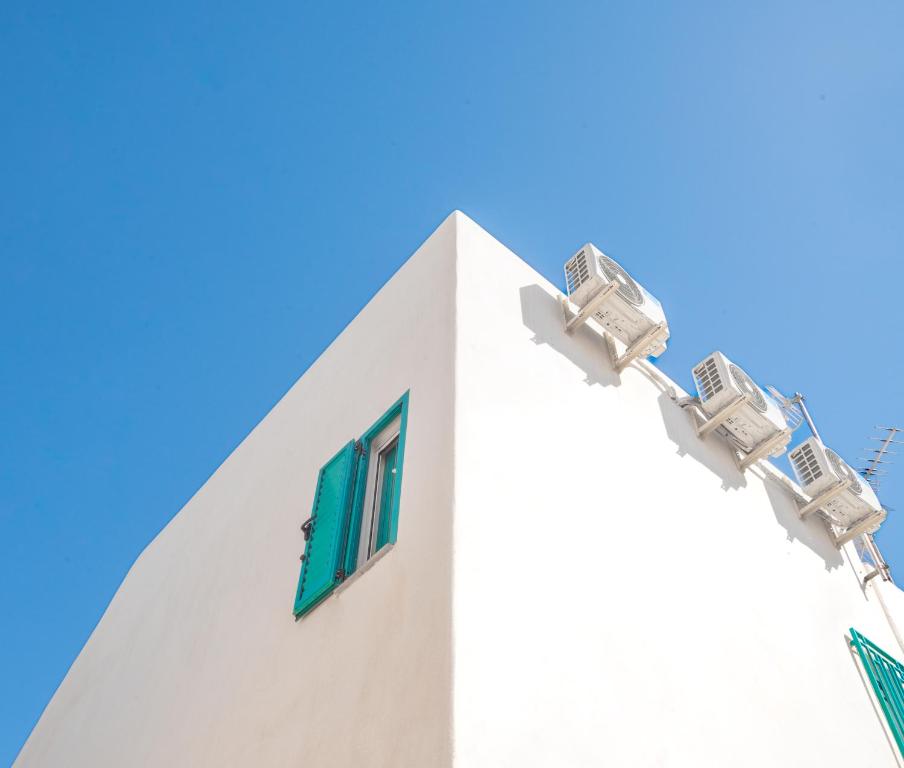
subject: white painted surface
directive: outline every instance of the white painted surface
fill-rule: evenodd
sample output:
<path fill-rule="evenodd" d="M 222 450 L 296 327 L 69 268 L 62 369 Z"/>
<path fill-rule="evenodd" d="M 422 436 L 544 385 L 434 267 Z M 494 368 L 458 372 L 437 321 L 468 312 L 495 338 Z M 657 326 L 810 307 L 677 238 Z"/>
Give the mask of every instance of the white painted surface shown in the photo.
<path fill-rule="evenodd" d="M 421 768 L 451 764 L 451 541 L 455 217 L 451 216 L 352 322 L 138 559 L 22 750 L 16 766 L 114 767 L 153 766 L 373 766 Z M 318 469 L 346 442 L 361 435 L 409 388 L 410 399 L 398 542 L 385 556 L 301 621 L 293 620 L 292 605 L 304 543 L 299 526 L 309 516 Z"/>
<path fill-rule="evenodd" d="M 455 213 L 378 294 L 139 558 L 18 758 L 20 766 L 394 766 L 486 768 L 558 766 L 892 766 L 897 760 L 843 635 L 853 625 L 891 652 L 904 657 L 874 590 L 893 616 L 904 616 L 904 594 L 875 580 L 864 592 L 848 552 L 835 551 L 818 521 L 801 522 L 786 491 L 752 471 L 741 476 L 718 437 L 697 440 L 689 418 L 640 367 L 615 375 L 593 328 L 565 336 L 553 287 L 467 218 Z M 299 623 L 290 616 L 302 539 L 297 527 L 308 515 L 318 469 L 344 442 L 363 433 L 403 391 L 411 389 L 398 543 Z"/>
<path fill-rule="evenodd" d="M 617 377 L 607 361 L 602 339 L 590 328 L 565 336 L 553 286 L 474 224 L 466 221 L 459 232 L 455 559 L 454 580 L 455 674 L 455 763 L 462 768 L 556 766 L 790 766 L 893 766 L 896 760 L 844 639 L 851 625 L 900 658 L 901 652 L 870 589 L 864 594 L 846 553 L 835 551 L 819 521 L 800 522 L 786 492 L 748 472 L 741 476 L 717 435 L 700 442 L 689 419 L 650 378 L 633 366 Z M 891 610 L 903 607 L 898 589 L 883 584 Z M 655 276 L 638 268 L 639 276 L 655 291 Z"/>

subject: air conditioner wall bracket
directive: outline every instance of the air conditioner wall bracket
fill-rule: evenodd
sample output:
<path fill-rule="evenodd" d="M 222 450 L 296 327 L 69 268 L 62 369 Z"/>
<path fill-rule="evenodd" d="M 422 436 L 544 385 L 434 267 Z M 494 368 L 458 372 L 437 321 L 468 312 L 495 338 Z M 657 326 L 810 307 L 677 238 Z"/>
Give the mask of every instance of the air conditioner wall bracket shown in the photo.
<path fill-rule="evenodd" d="M 748 468 L 761 459 L 766 457 L 772 453 L 775 449 L 789 442 L 792 433 L 790 429 L 785 429 L 761 442 L 742 458 L 739 463 L 739 467 L 742 471 Z"/>
<path fill-rule="evenodd" d="M 851 484 L 851 480 L 841 480 L 816 497 L 799 509 L 799 514 L 801 518 L 805 518 L 822 507 L 849 487 Z"/>
<path fill-rule="evenodd" d="M 600 307 L 604 303 L 618 290 L 619 284 L 612 282 L 601 289 L 593 296 L 577 314 L 573 314 L 569 307 L 570 301 L 564 296 L 560 295 L 559 300 L 562 307 L 565 323 L 565 331 L 570 334 L 576 329 L 586 323 Z"/>
<path fill-rule="evenodd" d="M 658 323 L 650 328 L 648 331 L 636 340 L 627 348 L 623 354 L 619 356 L 615 350 L 615 345 L 607 340 L 607 345 L 613 365 L 616 371 L 620 373 L 625 368 L 634 360 L 642 355 L 644 350 L 652 342 L 663 337 L 665 333 L 665 323 Z"/>
<path fill-rule="evenodd" d="M 835 546 L 839 548 L 862 534 L 866 533 L 881 520 L 882 515 L 881 511 L 869 514 L 840 533 L 839 535 L 833 536 L 834 540 Z M 878 567 L 875 571 L 882 571 Z"/>
<path fill-rule="evenodd" d="M 704 437 L 722 424 L 736 411 L 748 401 L 747 395 L 742 394 L 737 396 L 727 404 L 719 411 L 711 416 L 707 421 L 697 427 L 697 433 L 698 437 Z"/>
<path fill-rule="evenodd" d="M 667 338 L 666 324 L 661 322 L 654 325 L 645 333 L 631 344 L 623 353 L 619 355 L 612 335 L 604 331 L 604 337 L 611 362 L 616 371 L 620 373 L 634 360 L 643 355 L 644 350 L 653 342 Z M 570 308 L 570 300 L 565 296 L 560 294 L 559 299 L 563 314 L 566 333 L 571 334 L 578 328 L 585 324 L 618 289 L 619 285 L 615 283 L 610 283 L 593 296 L 576 315 Z"/>

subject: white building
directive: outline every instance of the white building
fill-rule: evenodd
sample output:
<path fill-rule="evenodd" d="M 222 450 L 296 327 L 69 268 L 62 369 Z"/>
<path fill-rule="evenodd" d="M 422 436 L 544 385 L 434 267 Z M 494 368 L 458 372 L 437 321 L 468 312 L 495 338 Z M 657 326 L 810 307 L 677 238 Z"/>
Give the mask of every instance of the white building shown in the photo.
<path fill-rule="evenodd" d="M 16 766 L 242 766 L 531 768 L 535 766 L 833 767 L 901 765 L 893 719 L 900 686 L 894 666 L 867 668 L 849 641 L 852 627 L 897 658 L 904 658 L 894 616 L 904 626 L 903 594 L 861 562 L 852 543 L 837 548 L 818 514 L 801 520 L 793 488 L 759 463 L 742 472 L 721 436 L 697 437 L 693 415 L 674 401 L 685 394 L 645 360 L 615 373 L 598 328 L 564 332 L 559 290 L 464 215 L 453 213 L 390 280 L 139 557 L 18 756 Z M 315 494 L 318 512 L 299 598 L 299 560 Z"/>

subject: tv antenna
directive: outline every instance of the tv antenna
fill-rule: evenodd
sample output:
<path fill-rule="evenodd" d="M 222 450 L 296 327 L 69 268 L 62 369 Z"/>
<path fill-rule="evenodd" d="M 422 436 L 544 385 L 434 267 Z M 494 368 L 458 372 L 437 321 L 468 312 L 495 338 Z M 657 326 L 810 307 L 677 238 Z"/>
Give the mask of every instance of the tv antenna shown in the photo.
<path fill-rule="evenodd" d="M 767 384 L 767 389 L 772 396 L 778 403 L 782 412 L 792 431 L 796 429 L 804 419 L 814 436 L 821 440 L 817 431 L 814 423 L 806 407 L 804 400 L 804 396 L 797 391 L 793 396 L 789 397 L 783 394 L 776 388 Z"/>
<path fill-rule="evenodd" d="M 889 450 L 891 445 L 904 444 L 904 441 L 894 439 L 900 433 L 904 433 L 904 429 L 896 427 L 887 427 L 877 426 L 876 429 L 880 432 L 880 436 L 868 438 L 872 441 L 881 443 L 880 447 L 866 449 L 867 454 L 874 454 L 871 456 L 861 457 L 861 461 L 866 462 L 865 466 L 858 471 L 866 479 L 874 491 L 878 491 L 882 479 L 888 473 L 885 467 L 895 463 L 885 458 L 890 455 L 896 455 L 896 451 Z"/>

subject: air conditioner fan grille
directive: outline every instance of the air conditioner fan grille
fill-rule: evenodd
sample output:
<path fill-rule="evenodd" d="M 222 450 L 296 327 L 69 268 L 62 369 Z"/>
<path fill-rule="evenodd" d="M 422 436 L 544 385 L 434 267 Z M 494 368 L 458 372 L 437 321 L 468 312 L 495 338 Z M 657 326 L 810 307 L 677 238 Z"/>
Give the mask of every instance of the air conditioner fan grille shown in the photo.
<path fill-rule="evenodd" d="M 764 397 L 760 389 L 746 373 L 736 365 L 732 364 L 729 367 L 730 374 L 736 385 L 741 391 L 749 396 L 751 406 L 764 414 L 768 408 Z"/>
<path fill-rule="evenodd" d="M 862 492 L 862 487 L 857 478 L 855 473 L 837 454 L 830 450 L 825 449 L 826 456 L 834 472 L 842 479 L 850 481 L 849 491 L 859 496 Z"/>
<path fill-rule="evenodd" d="M 599 257 L 599 264 L 606 278 L 613 282 L 617 282 L 619 285 L 617 292 L 620 297 L 626 301 L 636 306 L 641 306 L 644 302 L 644 297 L 639 287 L 621 266 L 611 259 L 601 254 Z"/>

